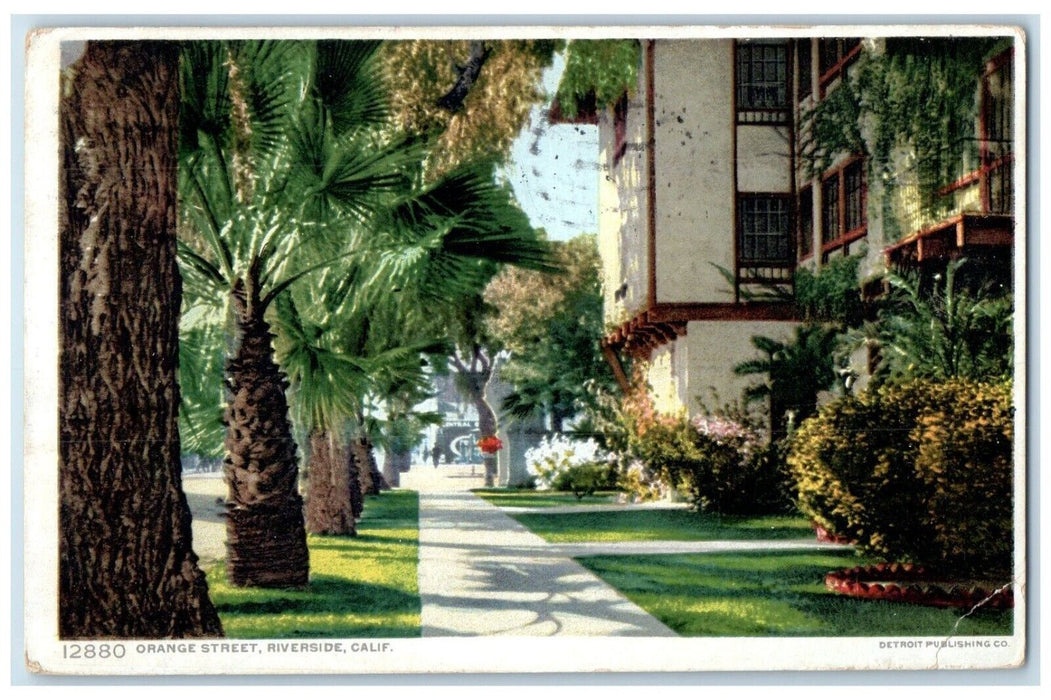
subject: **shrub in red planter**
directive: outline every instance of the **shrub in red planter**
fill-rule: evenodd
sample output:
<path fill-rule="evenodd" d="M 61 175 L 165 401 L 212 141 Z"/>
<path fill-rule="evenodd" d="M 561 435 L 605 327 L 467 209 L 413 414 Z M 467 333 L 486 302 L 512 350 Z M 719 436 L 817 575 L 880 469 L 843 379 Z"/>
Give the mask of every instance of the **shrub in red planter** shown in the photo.
<path fill-rule="evenodd" d="M 816 416 L 804 422 L 794 436 L 788 458 L 800 509 L 830 533 L 856 541 L 863 550 L 891 561 L 911 561 L 951 573 L 1010 575 L 1013 549 L 1013 421 L 1010 383 L 990 384 L 958 380 L 943 382 L 919 380 L 845 398 L 823 407 Z"/>

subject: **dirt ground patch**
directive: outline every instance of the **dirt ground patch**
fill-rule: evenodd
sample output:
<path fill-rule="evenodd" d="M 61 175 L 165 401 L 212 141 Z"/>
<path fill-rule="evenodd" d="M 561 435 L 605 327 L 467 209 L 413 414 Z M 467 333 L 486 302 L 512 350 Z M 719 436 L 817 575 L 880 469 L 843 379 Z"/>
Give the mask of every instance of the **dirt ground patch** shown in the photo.
<path fill-rule="evenodd" d="M 225 520 L 222 516 L 224 509 L 223 502 L 228 491 L 224 480 L 220 475 L 210 476 L 187 476 L 183 478 L 183 489 L 186 495 L 192 516 L 193 547 L 200 560 L 201 565 L 206 569 L 225 558 L 226 550 L 226 531 Z"/>

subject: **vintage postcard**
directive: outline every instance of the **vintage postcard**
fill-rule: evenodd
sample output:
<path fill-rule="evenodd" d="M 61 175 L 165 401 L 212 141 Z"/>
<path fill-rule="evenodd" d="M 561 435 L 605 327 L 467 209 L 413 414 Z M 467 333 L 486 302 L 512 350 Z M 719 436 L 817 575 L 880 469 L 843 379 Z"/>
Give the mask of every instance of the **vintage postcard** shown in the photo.
<path fill-rule="evenodd" d="M 27 41 L 25 297 L 25 635 L 27 668 L 39 674 L 359 674 L 816 670 L 1009 669 L 1026 663 L 1026 35 L 1016 26 L 788 26 L 42 29 Z"/>

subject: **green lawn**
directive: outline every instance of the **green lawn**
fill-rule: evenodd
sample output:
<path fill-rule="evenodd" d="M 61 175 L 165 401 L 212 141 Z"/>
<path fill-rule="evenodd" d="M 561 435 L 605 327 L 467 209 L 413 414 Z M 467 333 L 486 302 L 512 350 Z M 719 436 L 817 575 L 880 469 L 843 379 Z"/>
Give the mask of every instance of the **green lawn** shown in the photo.
<path fill-rule="evenodd" d="M 368 498 L 357 537 L 309 536 L 308 541 L 310 552 L 311 582 L 304 590 L 280 590 L 256 588 L 235 588 L 227 584 L 224 568 L 221 563 L 208 572 L 210 595 L 217 608 L 227 636 L 232 638 L 357 637 L 416 637 L 420 635 L 420 602 L 417 583 L 418 544 L 418 498 L 416 492 L 395 491 Z"/>
<path fill-rule="evenodd" d="M 814 531 L 806 519 L 798 516 L 720 516 L 683 510 L 625 510 L 588 513 L 509 514 L 536 534 L 551 542 L 626 541 L 649 540 L 740 540 L 815 538 Z"/>
<path fill-rule="evenodd" d="M 1012 611 L 979 611 L 961 620 L 959 611 L 879 601 L 866 601 L 833 594 L 824 588 L 823 579 L 827 572 L 869 562 L 848 553 L 763 551 L 744 553 L 586 557 L 578 561 L 671 628 L 683 636 L 858 636 L 911 635 L 926 636 L 1012 634 Z"/>
<path fill-rule="evenodd" d="M 515 489 L 493 488 L 491 489 L 476 489 L 471 492 L 499 507 L 529 507 L 544 508 L 562 506 L 585 505 L 609 505 L 615 503 L 619 492 L 613 491 L 600 491 L 580 499 L 570 492 L 521 490 Z"/>

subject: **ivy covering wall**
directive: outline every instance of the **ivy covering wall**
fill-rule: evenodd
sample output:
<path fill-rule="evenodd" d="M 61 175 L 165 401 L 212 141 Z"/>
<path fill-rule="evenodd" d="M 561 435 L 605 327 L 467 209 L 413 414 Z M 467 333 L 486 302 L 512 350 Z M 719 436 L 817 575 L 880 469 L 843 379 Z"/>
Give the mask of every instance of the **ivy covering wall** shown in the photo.
<path fill-rule="evenodd" d="M 812 174 L 823 172 L 840 153 L 862 153 L 867 159 L 869 183 L 882 182 L 886 196 L 881 198 L 886 239 L 891 242 L 907 234 L 903 220 L 934 219 L 954 206 L 953 196 L 939 193 L 948 185 L 979 166 L 979 138 L 980 78 L 987 60 L 1011 46 L 1011 37 L 950 37 L 942 38 L 887 38 L 880 49 L 863 51 L 846 79 L 805 115 L 803 153 Z M 912 210 L 911 217 L 901 210 L 904 199 Z"/>
<path fill-rule="evenodd" d="M 576 40 L 569 42 L 566 51 L 566 66 L 556 94 L 563 113 L 570 119 L 574 118 L 592 102 L 599 109 L 612 105 L 624 94 L 633 95 L 636 88 L 641 57 L 641 43 L 635 39 L 620 39 L 616 40 Z"/>

